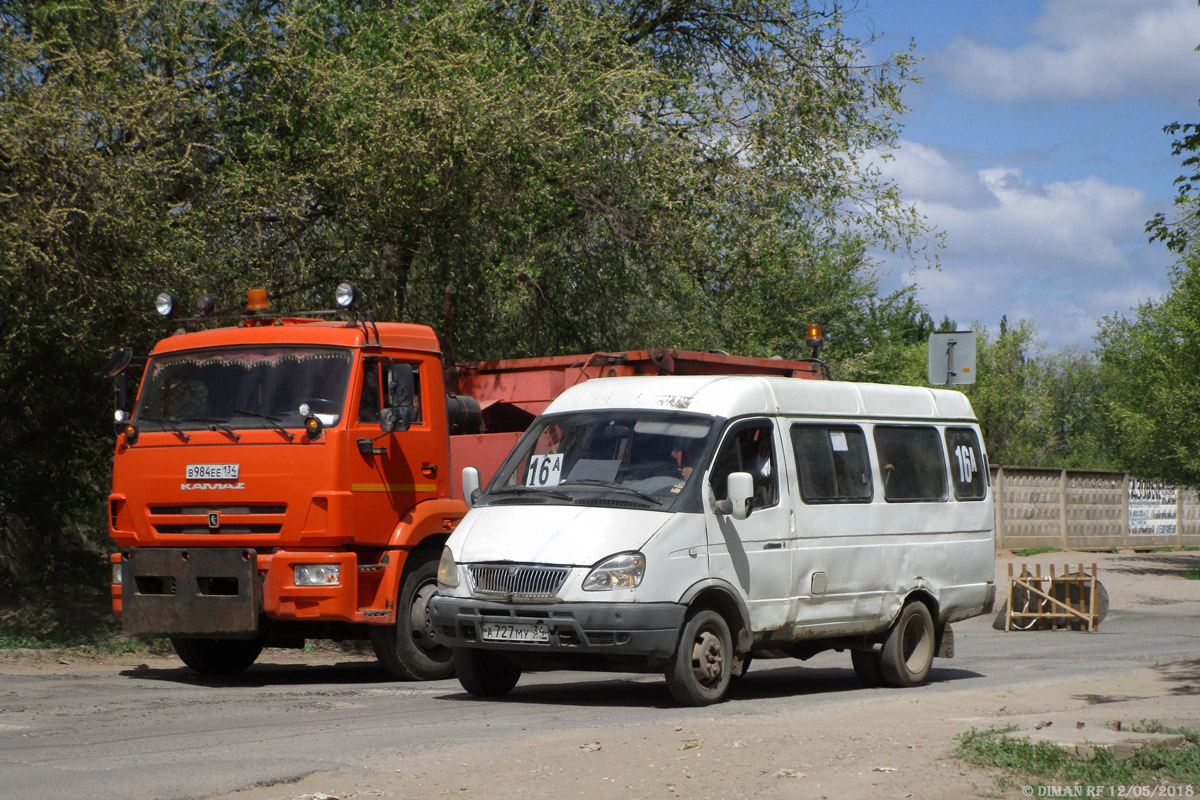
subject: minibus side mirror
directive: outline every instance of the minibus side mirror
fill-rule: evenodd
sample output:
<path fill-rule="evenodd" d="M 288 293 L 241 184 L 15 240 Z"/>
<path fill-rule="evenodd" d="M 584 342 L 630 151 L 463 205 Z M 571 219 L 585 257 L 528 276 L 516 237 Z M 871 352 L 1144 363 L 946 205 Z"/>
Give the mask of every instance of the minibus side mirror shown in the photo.
<path fill-rule="evenodd" d="M 414 401 L 414 383 L 412 366 L 407 364 L 391 364 L 386 370 L 387 391 L 386 395 L 387 405 L 380 413 L 380 424 L 384 433 L 407 431 L 416 417 L 416 411 Z"/>
<path fill-rule="evenodd" d="M 462 484 L 464 500 L 468 508 L 474 508 L 476 502 L 480 494 L 480 488 L 481 484 L 479 470 L 474 467 L 464 467 L 462 474 Z"/>
<path fill-rule="evenodd" d="M 731 515 L 738 520 L 745 520 L 750 514 L 753 495 L 753 479 L 749 473 L 743 472 L 730 473 L 727 479 L 727 499 L 713 502 L 713 511 L 718 514 Z"/>

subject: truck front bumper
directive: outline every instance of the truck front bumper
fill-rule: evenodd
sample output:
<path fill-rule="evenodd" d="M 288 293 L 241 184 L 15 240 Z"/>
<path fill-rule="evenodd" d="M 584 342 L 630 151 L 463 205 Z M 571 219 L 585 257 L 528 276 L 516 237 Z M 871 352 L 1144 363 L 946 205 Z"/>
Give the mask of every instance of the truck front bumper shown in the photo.
<path fill-rule="evenodd" d="M 602 655 L 668 658 L 675 652 L 686 608 L 676 603 L 606 603 L 602 602 L 538 604 L 500 603 L 464 598 L 436 596 L 430 602 L 434 638 L 441 644 L 452 647 L 477 647 L 537 654 L 584 653 Z M 500 626 L 527 626 L 544 627 L 548 633 L 547 642 L 533 642 L 486 639 L 484 632 L 485 622 Z"/>

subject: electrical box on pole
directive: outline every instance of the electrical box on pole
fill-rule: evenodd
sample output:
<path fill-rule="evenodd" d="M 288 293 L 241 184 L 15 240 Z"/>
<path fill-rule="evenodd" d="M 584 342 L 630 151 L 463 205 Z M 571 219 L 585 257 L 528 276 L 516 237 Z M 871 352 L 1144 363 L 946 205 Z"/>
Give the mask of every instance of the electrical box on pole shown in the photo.
<path fill-rule="evenodd" d="M 976 374 L 976 333 L 972 331 L 956 331 L 930 334 L 928 350 L 928 383 L 935 385 L 941 384 L 948 387 L 953 385 L 974 383 Z"/>

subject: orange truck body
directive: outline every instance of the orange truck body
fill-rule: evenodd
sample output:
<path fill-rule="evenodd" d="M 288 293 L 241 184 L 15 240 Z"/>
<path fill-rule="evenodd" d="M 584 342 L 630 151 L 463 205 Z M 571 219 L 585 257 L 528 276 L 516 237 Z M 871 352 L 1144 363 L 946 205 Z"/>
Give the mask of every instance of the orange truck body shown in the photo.
<path fill-rule="evenodd" d="M 169 336 L 152 348 L 136 406 L 158 361 L 172 358 L 201 364 L 215 354 L 234 352 L 248 364 L 257 352 L 332 353 L 349 366 L 335 402 L 341 409 L 313 438 L 301 427 L 254 419 L 154 425 L 145 410 L 133 414 L 136 433 L 118 433 L 107 516 L 115 545 L 112 605 L 129 635 L 171 637 L 184 660 L 208 672 L 245 668 L 263 646 L 298 646 L 308 638 L 372 639 L 386 667 L 400 677 L 439 677 L 449 669 L 408 668 L 403 640 L 397 657 L 388 629 L 420 641 L 425 588 L 406 591 L 406 581 L 417 571 L 427 576 L 449 534 L 467 511 L 460 488 L 462 467 L 479 467 L 485 484 L 531 421 L 563 390 L 584 380 L 627 375 L 752 373 L 821 378 L 820 362 L 736 357 L 718 353 L 657 350 L 482 362 L 456 366 L 447 381 L 437 337 L 427 326 L 398 323 L 369 324 L 278 318 Z M 364 406 L 383 394 L 371 380 L 378 363 L 407 363 L 414 368 L 420 413 L 407 430 L 385 433 Z M 258 642 L 245 664 L 189 658 L 178 642 L 219 643 L 228 639 Z M 337 579 L 321 585 L 298 584 L 298 564 L 335 566 Z M 470 402 L 483 425 L 457 433 L 447 408 Z M 224 464 L 225 474 L 199 474 Z"/>

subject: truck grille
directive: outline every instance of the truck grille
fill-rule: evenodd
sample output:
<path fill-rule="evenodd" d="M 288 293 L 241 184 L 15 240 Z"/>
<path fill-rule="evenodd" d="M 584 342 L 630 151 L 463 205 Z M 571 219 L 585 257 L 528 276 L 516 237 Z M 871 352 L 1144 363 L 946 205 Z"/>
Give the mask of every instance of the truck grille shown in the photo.
<path fill-rule="evenodd" d="M 156 533 L 166 535 L 231 534 L 235 535 L 258 534 L 278 534 L 281 530 L 287 508 L 285 504 L 229 505 L 216 505 L 206 506 L 163 505 L 149 507 L 150 521 Z M 217 513 L 217 527 L 212 527 L 209 523 L 209 513 Z"/>
<path fill-rule="evenodd" d="M 512 564 L 473 564 L 468 567 L 476 593 L 490 595 L 515 595 L 525 597 L 552 597 L 558 592 L 570 571 L 569 567 Z"/>

